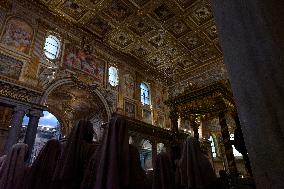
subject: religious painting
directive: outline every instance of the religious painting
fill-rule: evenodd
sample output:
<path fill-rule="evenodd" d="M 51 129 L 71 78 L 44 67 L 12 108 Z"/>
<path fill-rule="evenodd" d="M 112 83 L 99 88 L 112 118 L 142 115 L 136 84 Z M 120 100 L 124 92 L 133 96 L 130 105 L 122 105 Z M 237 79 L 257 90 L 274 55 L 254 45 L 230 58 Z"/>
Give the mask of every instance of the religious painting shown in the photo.
<path fill-rule="evenodd" d="M 7 22 L 5 26 L 1 42 L 7 46 L 15 49 L 26 54 L 29 54 L 31 48 L 33 37 L 33 28 L 28 24 L 22 20 L 16 18 L 12 18 L 7 21 Z"/>
<path fill-rule="evenodd" d="M 144 109 L 143 110 L 143 121 L 149 124 L 152 124 L 152 114 L 150 110 Z"/>
<path fill-rule="evenodd" d="M 89 75 L 93 78 L 96 83 L 102 84 L 104 83 L 105 63 L 104 61 L 95 57 L 94 55 L 90 54 L 82 49 L 78 47 L 71 44 L 66 44 L 65 49 L 63 60 L 63 65 L 67 68 L 73 69 L 74 70 L 78 70 L 84 73 Z"/>
<path fill-rule="evenodd" d="M 8 56 L 1 54 L 0 55 L 0 75 L 2 75 L 13 79 L 17 79 L 18 80 L 20 78 L 21 72 L 23 66 L 23 62 L 20 61 Z"/>
<path fill-rule="evenodd" d="M 135 104 L 132 102 L 125 100 L 124 109 L 125 107 L 125 115 L 129 117 L 135 118 L 135 113 L 136 111 L 135 112 L 136 107 L 135 109 Z"/>
<path fill-rule="evenodd" d="M 158 127 L 162 127 L 163 129 L 164 125 L 164 116 L 160 114 L 159 114 L 157 118 L 157 125 Z"/>
<path fill-rule="evenodd" d="M 124 74 L 124 92 L 126 97 L 133 99 L 134 97 L 135 83 L 133 78 L 130 74 L 126 74 L 125 76 Z"/>
<path fill-rule="evenodd" d="M 165 97 L 163 96 L 167 93 L 166 92 L 165 90 L 161 88 L 157 88 L 156 93 L 156 99 L 155 97 L 156 104 L 156 108 L 161 110 L 162 109 L 164 108 L 164 103 Z"/>

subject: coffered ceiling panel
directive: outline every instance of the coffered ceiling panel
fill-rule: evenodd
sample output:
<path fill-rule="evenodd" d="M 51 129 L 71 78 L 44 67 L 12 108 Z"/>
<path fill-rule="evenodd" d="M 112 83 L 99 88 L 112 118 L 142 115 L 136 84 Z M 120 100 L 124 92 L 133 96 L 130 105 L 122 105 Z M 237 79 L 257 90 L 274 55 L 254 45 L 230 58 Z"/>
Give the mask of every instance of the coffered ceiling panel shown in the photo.
<path fill-rule="evenodd" d="M 157 71 L 164 75 L 168 80 L 172 80 L 180 75 L 184 75 L 199 67 L 210 64 L 212 62 L 221 61 L 222 57 L 218 40 L 217 30 L 213 18 L 210 2 L 209 0 L 53 0 L 47 1 L 43 0 L 39 0 L 48 7 L 51 11 L 56 13 L 81 27 L 83 27 L 96 35 L 109 47 L 130 55 L 137 58 L 139 63 L 143 64 L 150 69 Z"/>

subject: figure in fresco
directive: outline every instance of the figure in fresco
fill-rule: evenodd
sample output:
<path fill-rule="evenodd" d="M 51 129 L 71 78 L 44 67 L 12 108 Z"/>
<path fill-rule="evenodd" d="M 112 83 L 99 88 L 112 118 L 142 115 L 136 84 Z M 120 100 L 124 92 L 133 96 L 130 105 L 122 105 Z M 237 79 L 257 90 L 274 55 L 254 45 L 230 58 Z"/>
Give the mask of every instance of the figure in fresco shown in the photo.
<path fill-rule="evenodd" d="M 33 34 L 33 29 L 25 22 L 21 20 L 15 18 L 11 18 L 13 19 L 8 20 L 5 27 L 4 34 L 2 38 L 2 43 L 4 43 L 6 45 L 26 54 L 28 54 L 30 50 L 32 42 Z"/>
<path fill-rule="evenodd" d="M 91 76 L 95 79 L 95 81 L 101 84 L 103 84 L 104 78 L 104 74 L 105 64 L 103 61 L 96 58 L 93 55 L 85 53 L 84 50 L 81 49 L 75 46 L 73 46 L 69 44 L 67 44 L 65 49 L 64 58 L 64 65 L 70 68 L 79 70 Z"/>
<path fill-rule="evenodd" d="M 165 97 L 163 96 L 167 93 L 166 92 L 164 89 L 158 88 L 157 87 L 156 94 L 156 107 L 157 109 L 161 109 L 161 111 L 164 107 L 164 104 L 163 104 Z"/>
<path fill-rule="evenodd" d="M 134 81 L 133 77 L 129 74 L 126 74 L 124 77 L 124 84 L 125 92 L 125 96 L 129 98 L 134 98 Z"/>

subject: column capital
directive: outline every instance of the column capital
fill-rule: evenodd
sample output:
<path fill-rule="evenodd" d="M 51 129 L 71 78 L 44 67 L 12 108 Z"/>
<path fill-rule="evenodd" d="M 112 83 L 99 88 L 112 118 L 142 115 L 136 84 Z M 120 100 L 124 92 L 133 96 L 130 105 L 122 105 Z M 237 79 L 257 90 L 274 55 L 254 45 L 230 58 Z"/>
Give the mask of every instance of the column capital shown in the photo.
<path fill-rule="evenodd" d="M 31 117 L 29 116 L 38 117 L 39 118 L 44 116 L 43 111 L 44 110 L 34 109 L 30 109 L 29 112 L 28 116 Z"/>

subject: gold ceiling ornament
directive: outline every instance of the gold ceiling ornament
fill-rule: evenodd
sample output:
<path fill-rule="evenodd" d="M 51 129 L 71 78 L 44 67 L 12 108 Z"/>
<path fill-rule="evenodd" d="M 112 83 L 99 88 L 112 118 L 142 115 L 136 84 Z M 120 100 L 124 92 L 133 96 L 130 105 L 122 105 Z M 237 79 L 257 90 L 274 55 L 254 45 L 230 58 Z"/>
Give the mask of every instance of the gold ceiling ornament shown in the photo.
<path fill-rule="evenodd" d="M 184 79 L 194 69 L 201 67 L 205 69 L 204 65 L 213 64 L 218 60 L 222 59 L 222 54 L 218 40 L 218 36 L 209 0 L 190 0 L 186 1 L 176 0 L 158 1 L 141 0 L 48 0 L 39 0 L 53 12 L 87 30 L 108 46 L 138 59 L 139 64 L 142 64 L 155 72 L 159 72 L 169 83 L 173 83 L 173 77 L 177 76 Z"/>
<path fill-rule="evenodd" d="M 166 101 L 165 104 L 169 106 L 171 109 L 175 109 L 181 117 L 186 118 L 191 115 L 206 115 L 214 113 L 221 111 L 235 111 L 235 106 L 232 94 L 227 84 L 223 82 L 219 82 L 202 88 L 200 88 L 190 91 L 186 91 Z"/>

